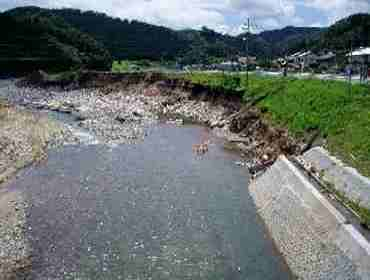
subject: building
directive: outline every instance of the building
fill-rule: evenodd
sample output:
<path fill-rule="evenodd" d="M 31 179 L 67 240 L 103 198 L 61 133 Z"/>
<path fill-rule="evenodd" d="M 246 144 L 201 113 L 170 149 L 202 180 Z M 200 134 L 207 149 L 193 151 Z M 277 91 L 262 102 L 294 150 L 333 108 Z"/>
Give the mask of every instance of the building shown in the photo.
<path fill-rule="evenodd" d="M 212 65 L 212 68 L 216 70 L 227 71 L 236 71 L 240 70 L 241 66 L 238 62 L 226 61 L 221 63 Z"/>
<path fill-rule="evenodd" d="M 313 53 L 310 51 L 300 51 L 302 52 L 298 52 L 286 57 L 287 62 L 291 64 L 300 65 L 302 69 L 303 68 L 308 67 L 311 65 L 316 63 L 316 60 L 317 56 Z"/>
<path fill-rule="evenodd" d="M 352 58 L 352 62 L 356 64 L 369 64 L 370 62 L 370 47 L 362 47 L 352 52 L 352 54 L 350 53 L 349 52 L 346 56 L 350 58 L 351 56 Z"/>
<path fill-rule="evenodd" d="M 337 69 L 337 58 L 335 53 L 330 51 L 326 53 L 324 53 L 324 52 L 317 56 L 316 57 L 316 66 L 321 69 L 324 70 Z"/>
<path fill-rule="evenodd" d="M 347 56 L 349 61 L 352 66 L 352 72 L 355 73 L 359 73 L 360 75 L 360 79 L 361 81 L 365 81 L 367 80 L 369 75 L 370 59 L 370 47 L 362 47 L 346 55 Z"/>
<path fill-rule="evenodd" d="M 238 58 L 238 62 L 241 64 L 246 65 L 247 63 L 253 65 L 257 65 L 257 57 L 253 56 L 249 56 L 247 57 L 240 57 Z"/>

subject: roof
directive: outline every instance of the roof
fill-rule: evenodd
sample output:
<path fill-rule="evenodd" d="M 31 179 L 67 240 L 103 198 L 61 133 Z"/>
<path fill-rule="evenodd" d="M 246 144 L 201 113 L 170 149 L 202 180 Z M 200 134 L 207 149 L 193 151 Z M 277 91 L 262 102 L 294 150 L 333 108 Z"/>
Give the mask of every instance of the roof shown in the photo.
<path fill-rule="evenodd" d="M 298 55 L 297 57 L 303 57 L 309 55 L 313 54 L 312 53 L 311 51 L 306 51 L 308 52 L 304 52 Z"/>
<path fill-rule="evenodd" d="M 332 58 L 336 57 L 337 56 L 333 53 L 332 52 L 328 53 L 324 55 L 318 56 L 317 59 L 318 60 L 322 61 L 331 59 Z"/>
<path fill-rule="evenodd" d="M 302 52 L 297 52 L 289 56 L 288 55 L 288 59 L 290 59 L 298 57 L 303 57 L 309 55 L 313 54 L 312 53 L 311 51 L 302 51 L 304 52 L 300 51 Z"/>
<path fill-rule="evenodd" d="M 365 56 L 370 55 L 370 47 L 362 47 L 364 48 L 360 48 L 352 52 L 352 56 Z M 351 56 L 351 53 L 348 53 L 347 56 Z"/>

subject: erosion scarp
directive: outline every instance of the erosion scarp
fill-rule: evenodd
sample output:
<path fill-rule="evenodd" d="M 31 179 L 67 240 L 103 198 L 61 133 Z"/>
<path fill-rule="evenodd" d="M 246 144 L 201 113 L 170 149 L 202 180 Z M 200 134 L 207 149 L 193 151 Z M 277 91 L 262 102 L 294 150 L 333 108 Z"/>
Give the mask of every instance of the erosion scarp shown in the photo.
<path fill-rule="evenodd" d="M 60 82 L 45 78 L 45 74 L 34 74 L 19 83 L 26 87 L 53 88 L 63 92 L 61 101 L 71 100 L 65 97 L 66 93 L 76 100 L 76 93 L 70 94 L 71 90 L 89 92 L 90 97 L 88 103 L 94 104 L 95 110 L 98 100 L 94 100 L 98 95 L 100 99 L 115 100 L 116 104 L 130 104 L 133 109 L 129 115 L 135 112 L 141 115 L 150 112 L 156 116 L 177 116 L 210 126 L 217 134 L 229 139 L 228 146 L 238 150 L 255 165 L 269 165 L 281 154 L 289 155 L 298 154 L 305 148 L 302 141 L 291 137 L 286 129 L 273 126 L 256 107 L 243 101 L 239 92 L 226 91 L 192 83 L 186 80 L 175 77 L 169 77 L 159 73 L 136 73 L 124 74 L 105 72 L 81 72 L 76 79 L 67 84 L 64 80 Z M 109 113 L 103 109 L 101 116 L 114 115 L 109 118 L 122 123 L 131 117 L 124 114 L 122 107 L 118 107 Z M 91 127 L 95 124 L 86 118 L 81 125 Z M 138 99 L 143 104 L 135 104 L 130 98 Z M 108 103 L 107 107 L 112 108 Z M 128 97 L 128 101 L 123 100 Z"/>

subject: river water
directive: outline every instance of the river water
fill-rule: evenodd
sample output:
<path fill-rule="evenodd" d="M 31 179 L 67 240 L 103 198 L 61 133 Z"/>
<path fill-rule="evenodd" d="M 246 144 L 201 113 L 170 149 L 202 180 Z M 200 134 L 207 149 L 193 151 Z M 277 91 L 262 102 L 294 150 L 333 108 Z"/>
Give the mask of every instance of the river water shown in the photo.
<path fill-rule="evenodd" d="M 246 170 L 235 165 L 238 157 L 224 150 L 219 140 L 211 136 L 206 128 L 195 126 L 178 127 L 164 124 L 153 126 L 143 143 L 116 146 L 94 145 L 66 146 L 57 150 L 50 150 L 47 161 L 23 171 L 8 184 L 8 188 L 22 191 L 28 201 L 27 218 L 27 237 L 31 243 L 33 250 L 31 279 L 213 279 L 292 279 L 282 258 L 275 249 L 257 213 L 247 188 L 249 176 Z M 211 140 L 208 153 L 202 156 L 192 154 L 192 146 L 206 138 Z"/>

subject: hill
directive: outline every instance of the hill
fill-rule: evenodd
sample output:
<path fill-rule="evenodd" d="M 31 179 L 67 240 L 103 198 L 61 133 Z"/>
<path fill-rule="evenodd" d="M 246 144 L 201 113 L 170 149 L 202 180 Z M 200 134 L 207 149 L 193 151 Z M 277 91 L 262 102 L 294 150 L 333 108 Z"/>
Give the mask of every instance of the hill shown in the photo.
<path fill-rule="evenodd" d="M 317 40 L 313 40 L 310 44 L 311 48 L 316 50 L 321 49 L 330 49 L 340 51 L 349 50 L 351 45 L 355 48 L 363 46 L 370 46 L 370 13 L 363 14 L 358 14 L 352 15 L 337 22 L 326 30 L 322 32 Z"/>
<path fill-rule="evenodd" d="M 82 32 L 68 24 L 60 17 L 50 14 L 46 11 L 38 8 L 29 8 L 25 9 L 16 9 L 0 14 L 0 24 L 2 28 L 0 39 L 0 61 L 1 69 L 5 69 L 9 72 L 27 72 L 40 68 L 58 71 L 67 70 L 74 67 L 82 67 L 90 69 L 109 69 L 112 60 L 108 52 L 94 39 L 89 35 Z"/>
<path fill-rule="evenodd" d="M 135 21 L 122 20 L 117 18 L 110 17 L 105 14 L 91 11 L 83 12 L 79 10 L 71 9 L 62 9 L 58 10 L 51 10 L 52 13 L 61 17 L 69 23 L 80 30 L 89 34 L 104 45 L 110 52 L 115 59 L 154 59 L 156 60 L 172 58 L 180 52 L 187 43 L 177 32 L 167 28 Z"/>
<path fill-rule="evenodd" d="M 110 53 L 114 59 L 119 60 L 127 59 L 174 60 L 184 64 L 201 63 L 207 63 L 225 59 L 231 59 L 237 55 L 246 55 L 246 45 L 243 39 L 247 34 L 242 34 L 238 36 L 223 35 L 205 27 L 200 30 L 183 30 L 177 31 L 164 27 L 141 22 L 124 20 L 110 17 L 103 13 L 88 11 L 84 12 L 76 9 L 43 9 L 35 7 L 23 7 L 8 11 L 8 13 L 19 18 L 23 15 L 32 16 L 41 16 L 62 19 L 67 23 L 84 33 L 88 34 L 103 45 Z M 312 37 L 321 30 L 317 28 L 304 28 L 288 27 L 284 29 L 264 32 L 260 34 L 249 34 L 249 54 L 262 58 L 284 54 L 291 46 L 308 37 Z"/>
<path fill-rule="evenodd" d="M 172 60 L 176 60 L 186 64 L 193 63 L 210 62 L 216 59 L 245 53 L 245 47 L 241 38 L 221 34 L 204 27 L 200 30 L 189 30 L 175 31 L 165 27 L 157 26 L 137 21 L 122 20 L 117 18 L 112 18 L 104 14 L 90 11 L 84 12 L 73 9 L 58 9 L 51 12 L 63 18 L 75 27 L 89 34 L 102 43 L 110 52 L 115 59 L 144 59 L 159 60 L 163 59 Z M 257 40 L 256 36 L 252 36 L 251 53 L 263 55 L 269 50 L 263 41 Z"/>
<path fill-rule="evenodd" d="M 321 33 L 325 30 L 324 28 L 306 27 L 298 27 L 288 26 L 281 29 L 265 31 L 258 35 L 271 46 L 273 55 L 276 56 L 280 56 L 299 49 L 302 47 L 305 48 L 305 42 L 314 40 L 318 39 Z"/>
<path fill-rule="evenodd" d="M 200 30 L 184 30 L 176 31 L 166 27 L 158 26 L 137 21 L 130 21 L 110 17 L 105 14 L 91 11 L 84 12 L 74 9 L 43 9 L 35 7 L 23 7 L 11 10 L 2 14 L 2 25 L 10 27 L 5 29 L 5 35 L 0 38 L 0 57 L 15 57 L 40 61 L 45 60 L 58 60 L 61 65 L 86 65 L 91 68 L 106 69 L 110 61 L 109 54 L 103 49 L 106 49 L 115 60 L 138 60 L 142 59 L 176 61 L 183 64 L 210 63 L 226 59 L 234 59 L 238 55 L 242 56 L 246 55 L 245 33 L 235 36 L 221 34 L 205 27 Z M 370 14 L 357 14 L 342 20 L 328 28 L 293 27 L 289 26 L 282 29 L 267 31 L 257 34 L 248 34 L 249 48 L 249 54 L 261 59 L 277 57 L 303 49 L 310 49 L 315 50 L 330 49 L 339 51 L 348 49 L 351 40 L 354 48 L 363 45 L 369 45 Z M 39 44 L 40 38 L 44 44 Z"/>

